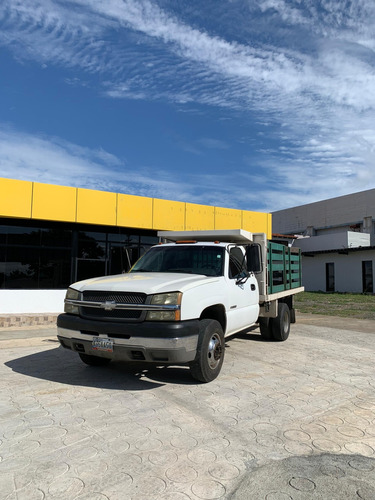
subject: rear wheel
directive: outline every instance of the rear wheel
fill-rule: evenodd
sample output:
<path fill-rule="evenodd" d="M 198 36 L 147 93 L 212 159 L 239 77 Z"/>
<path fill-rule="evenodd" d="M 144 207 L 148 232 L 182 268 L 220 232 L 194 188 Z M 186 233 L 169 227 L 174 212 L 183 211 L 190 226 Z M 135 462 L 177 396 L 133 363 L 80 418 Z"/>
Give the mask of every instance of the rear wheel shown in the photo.
<path fill-rule="evenodd" d="M 109 358 L 100 357 L 96 356 L 89 355 L 82 353 L 78 353 L 81 360 L 86 364 L 92 366 L 104 366 L 108 365 L 111 361 L 111 359 Z"/>
<path fill-rule="evenodd" d="M 296 309 L 292 308 L 290 310 L 290 323 L 292 324 L 296 323 L 296 315 L 295 310 Z"/>
<path fill-rule="evenodd" d="M 279 341 L 284 341 L 288 338 L 290 330 L 290 311 L 288 306 L 284 303 L 278 303 L 278 316 L 272 320 L 272 331 L 274 340 Z"/>
<path fill-rule="evenodd" d="M 220 373 L 224 358 L 225 345 L 223 329 L 218 321 L 209 319 L 204 319 L 200 321 L 200 331 L 198 341 L 197 351 L 195 360 L 190 364 L 190 368 L 193 378 L 201 382 L 209 382 L 215 379 Z"/>
<path fill-rule="evenodd" d="M 272 340 L 273 338 L 272 323 L 272 318 L 266 317 L 260 317 L 259 320 L 259 324 L 261 336 L 264 340 Z"/>

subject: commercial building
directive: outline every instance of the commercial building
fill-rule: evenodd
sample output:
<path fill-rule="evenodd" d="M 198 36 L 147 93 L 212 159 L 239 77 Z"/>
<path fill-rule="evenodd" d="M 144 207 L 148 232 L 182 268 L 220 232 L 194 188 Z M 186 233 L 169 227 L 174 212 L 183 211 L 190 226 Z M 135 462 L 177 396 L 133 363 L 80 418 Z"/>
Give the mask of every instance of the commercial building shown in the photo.
<path fill-rule="evenodd" d="M 65 292 L 70 283 L 91 277 L 126 272 L 135 261 L 152 245 L 158 242 L 157 230 L 244 229 L 253 232 L 264 232 L 271 238 L 271 214 L 173 201 L 108 192 L 0 178 L 0 315 L 26 313 L 57 313 L 62 311 Z"/>
<path fill-rule="evenodd" d="M 273 213 L 273 231 L 289 236 L 294 235 L 293 246 L 301 247 L 302 255 L 303 281 L 306 291 L 312 291 L 374 293 L 375 245 L 375 189 L 365 191 L 279 211 Z"/>

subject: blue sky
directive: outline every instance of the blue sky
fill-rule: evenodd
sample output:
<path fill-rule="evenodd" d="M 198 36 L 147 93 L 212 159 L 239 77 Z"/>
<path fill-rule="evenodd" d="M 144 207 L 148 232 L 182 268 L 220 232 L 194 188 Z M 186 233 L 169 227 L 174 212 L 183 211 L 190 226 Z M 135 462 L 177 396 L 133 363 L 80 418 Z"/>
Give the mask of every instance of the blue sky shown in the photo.
<path fill-rule="evenodd" d="M 2 0 L 0 9 L 0 176 L 11 178 L 113 191 L 145 196 L 251 210 L 272 211 L 375 187 L 375 2 L 371 0 L 92 0 Z"/>

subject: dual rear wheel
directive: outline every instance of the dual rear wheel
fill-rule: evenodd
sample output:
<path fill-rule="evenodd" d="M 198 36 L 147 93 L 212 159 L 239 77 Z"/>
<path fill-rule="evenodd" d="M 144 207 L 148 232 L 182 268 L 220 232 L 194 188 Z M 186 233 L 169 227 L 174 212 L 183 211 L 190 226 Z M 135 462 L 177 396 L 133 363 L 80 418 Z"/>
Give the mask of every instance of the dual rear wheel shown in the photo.
<path fill-rule="evenodd" d="M 288 337 L 290 332 L 291 314 L 290 310 L 287 304 L 279 302 L 278 307 L 278 314 L 276 318 L 260 317 L 259 320 L 260 332 L 263 339 L 266 340 L 285 341 Z"/>

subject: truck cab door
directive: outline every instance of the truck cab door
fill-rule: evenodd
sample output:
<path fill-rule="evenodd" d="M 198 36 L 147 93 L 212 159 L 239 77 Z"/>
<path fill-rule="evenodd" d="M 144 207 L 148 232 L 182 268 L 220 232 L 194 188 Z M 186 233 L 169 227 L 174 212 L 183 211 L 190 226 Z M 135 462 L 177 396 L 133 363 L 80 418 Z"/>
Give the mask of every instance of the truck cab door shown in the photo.
<path fill-rule="evenodd" d="M 253 274 L 247 273 L 245 258 L 245 252 L 243 248 L 238 246 L 233 245 L 228 247 L 228 265 L 226 271 L 226 280 L 228 288 L 227 319 L 227 335 L 237 332 L 250 326 L 256 322 L 259 314 L 259 294 L 257 281 Z"/>

